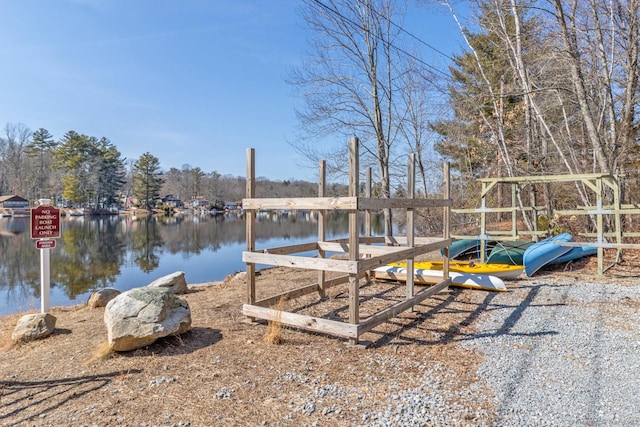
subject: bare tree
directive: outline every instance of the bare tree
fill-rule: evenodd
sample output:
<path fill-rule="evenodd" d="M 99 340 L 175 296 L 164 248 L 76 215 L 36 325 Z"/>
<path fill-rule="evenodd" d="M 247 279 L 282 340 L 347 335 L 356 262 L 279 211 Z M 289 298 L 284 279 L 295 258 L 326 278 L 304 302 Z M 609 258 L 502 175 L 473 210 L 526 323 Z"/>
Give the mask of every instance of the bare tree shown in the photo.
<path fill-rule="evenodd" d="M 318 159 L 326 159 L 329 173 L 345 171 L 346 138 L 355 134 L 362 142 L 363 165 L 369 161 L 376 166 L 378 185 L 382 197 L 391 197 L 391 162 L 394 145 L 398 142 L 401 121 L 396 112 L 405 110 L 395 105 L 402 102 L 402 97 L 397 94 L 403 89 L 401 75 L 417 70 L 401 68 L 408 63 L 399 59 L 400 27 L 394 24 L 401 21 L 405 8 L 392 0 L 304 0 L 302 16 L 312 35 L 311 50 L 304 64 L 293 71 L 288 81 L 302 93 L 304 104 L 297 112 L 303 132 L 300 140 L 294 143 L 294 148 L 316 164 Z M 324 141 L 331 136 L 338 136 L 340 140 L 339 148 L 318 145 L 319 139 Z M 392 235 L 392 219 L 390 210 L 385 210 L 385 234 Z"/>
<path fill-rule="evenodd" d="M 14 194 L 19 194 L 26 190 L 24 187 L 24 179 L 27 173 L 24 161 L 26 157 L 26 148 L 30 141 L 32 135 L 31 131 L 26 125 L 20 124 L 6 124 L 4 131 L 4 136 L 0 138 L 0 162 L 2 165 L 2 172 L 0 181 L 2 184 L 1 192 L 10 192 Z"/>

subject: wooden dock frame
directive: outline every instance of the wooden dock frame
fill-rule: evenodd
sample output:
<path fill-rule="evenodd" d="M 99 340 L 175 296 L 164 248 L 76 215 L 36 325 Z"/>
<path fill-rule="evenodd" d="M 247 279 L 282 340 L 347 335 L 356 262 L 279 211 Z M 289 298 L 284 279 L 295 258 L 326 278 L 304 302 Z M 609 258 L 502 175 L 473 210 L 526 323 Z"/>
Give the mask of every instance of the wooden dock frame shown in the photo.
<path fill-rule="evenodd" d="M 488 240 L 516 240 L 519 235 L 533 235 L 545 233 L 541 231 L 523 231 L 517 229 L 517 216 L 519 212 L 528 211 L 540 212 L 549 209 L 545 207 L 517 207 L 516 198 L 517 192 L 522 190 L 528 185 L 579 182 L 595 194 L 596 206 L 584 206 L 573 209 L 556 210 L 552 213 L 565 216 L 576 215 L 593 215 L 596 219 L 596 233 L 580 233 L 585 237 L 597 238 L 595 242 L 557 242 L 563 246 L 592 246 L 597 248 L 598 268 L 598 275 L 605 274 L 603 248 L 614 248 L 618 250 L 617 263 L 621 258 L 622 249 L 640 249 L 640 244 L 626 243 L 622 240 L 631 237 L 640 237 L 640 232 L 625 232 L 622 228 L 622 215 L 640 215 L 640 205 L 626 205 L 621 203 L 619 179 L 616 174 L 590 174 L 556 175 L 488 178 L 479 179 L 482 185 L 481 196 L 481 207 L 477 209 L 452 209 L 452 213 L 469 213 L 480 214 L 480 232 L 479 236 L 457 235 L 451 236 L 459 239 L 470 238 L 480 239 L 482 248 Z M 511 184 L 512 207 L 487 207 L 487 195 L 496 188 L 498 184 Z M 512 226 L 510 231 L 487 231 L 486 214 L 500 212 L 511 213 L 512 219 Z M 615 230 L 608 232 L 604 232 L 604 215 L 614 215 Z M 609 205 L 604 205 L 604 191 L 607 187 L 613 193 L 613 203 Z M 481 250 L 481 262 L 484 262 L 485 253 Z M 615 239 L 615 243 L 606 241 L 606 238 Z"/>
<path fill-rule="evenodd" d="M 449 219 L 452 202 L 450 196 L 449 164 L 444 165 L 444 190 L 442 199 L 415 199 L 415 158 L 413 154 L 409 154 L 408 177 L 408 198 L 371 199 L 371 171 L 367 171 L 366 197 L 359 197 L 359 143 L 357 138 L 350 138 L 349 143 L 349 197 L 326 197 L 325 166 L 324 160 L 320 162 L 319 192 L 317 198 L 255 198 L 255 152 L 253 148 L 247 149 L 247 171 L 246 192 L 247 198 L 243 199 L 243 207 L 246 211 L 246 249 L 242 256 L 247 272 L 247 303 L 243 305 L 243 314 L 250 320 L 263 319 L 306 330 L 324 333 L 348 339 L 351 344 L 358 343 L 360 336 L 450 286 L 449 269 L 449 248 L 451 241 L 449 234 Z M 374 268 L 405 259 L 412 270 L 415 257 L 443 249 L 444 265 L 442 281 L 415 294 L 413 276 L 408 276 L 406 283 L 406 299 L 365 318 L 360 318 L 360 279 L 367 276 Z M 318 241 L 257 251 L 255 247 L 255 226 L 256 212 L 261 209 L 286 210 L 297 209 L 319 211 Z M 317 292 L 321 298 L 327 289 L 348 282 L 348 299 L 349 309 L 348 322 L 344 322 L 283 311 L 272 308 L 281 298 L 286 300 Z M 256 285 L 255 264 L 318 270 L 318 282 L 258 300 L 256 298 Z M 371 237 L 370 211 L 396 207 L 407 211 L 407 236 L 399 237 L 386 236 Z M 415 237 L 413 213 L 415 208 L 443 208 L 443 237 Z M 349 216 L 349 238 L 325 241 L 326 212 L 332 210 L 347 211 Z M 366 236 L 359 236 L 359 211 L 365 212 Z M 324 257 L 327 251 L 349 254 L 347 260 Z M 318 257 L 307 257 L 294 254 L 318 250 Z M 345 273 L 337 278 L 326 279 L 326 271 Z"/>

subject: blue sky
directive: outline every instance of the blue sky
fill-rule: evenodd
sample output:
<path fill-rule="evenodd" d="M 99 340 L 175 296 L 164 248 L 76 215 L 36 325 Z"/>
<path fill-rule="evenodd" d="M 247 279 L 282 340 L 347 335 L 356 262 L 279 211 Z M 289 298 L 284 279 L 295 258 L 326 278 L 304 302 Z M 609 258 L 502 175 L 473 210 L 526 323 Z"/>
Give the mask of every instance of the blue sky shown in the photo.
<path fill-rule="evenodd" d="M 147 151 L 159 158 L 164 170 L 185 165 L 236 176 L 245 176 L 245 148 L 256 148 L 256 174 L 271 179 L 314 179 L 315 169 L 297 166 L 300 162 L 288 142 L 295 137 L 297 124 L 294 109 L 297 101 L 284 79 L 289 69 L 301 62 L 306 46 L 306 34 L 297 11 L 299 0 L 25 0 L 15 1 L 3 0 L 2 5 L 3 22 L 0 29 L 0 125 L 22 123 L 33 129 L 46 128 L 57 140 L 70 130 L 96 137 L 108 137 L 126 159 L 134 160 Z M 425 42 L 446 52 L 459 51 L 462 43 L 453 19 L 442 9 L 422 7 L 412 9 L 405 27 Z M 444 69 L 443 58 L 426 50 L 425 61 Z"/>

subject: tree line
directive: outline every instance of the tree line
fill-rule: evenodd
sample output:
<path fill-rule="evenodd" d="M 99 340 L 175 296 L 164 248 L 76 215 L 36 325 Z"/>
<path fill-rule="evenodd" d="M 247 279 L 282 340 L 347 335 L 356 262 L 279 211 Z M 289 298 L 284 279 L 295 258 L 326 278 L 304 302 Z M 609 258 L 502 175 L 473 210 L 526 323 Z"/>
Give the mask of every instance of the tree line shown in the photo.
<path fill-rule="evenodd" d="M 161 168 L 160 160 L 150 152 L 143 153 L 138 159 L 129 161 L 123 157 L 117 148 L 108 138 L 85 135 L 72 130 L 57 140 L 45 129 L 31 130 L 25 125 L 8 123 L 0 136 L 0 195 L 15 194 L 32 201 L 43 198 L 51 199 L 54 203 L 71 207 L 109 208 L 126 206 L 127 201 L 135 200 L 136 206 L 144 208 L 154 208 L 159 206 L 163 197 L 171 195 L 187 204 L 194 199 L 216 202 L 239 202 L 245 195 L 245 177 L 222 175 L 218 171 L 206 172 L 200 168 L 184 165 L 180 169 L 173 167 L 166 171 Z M 317 196 L 317 184 L 299 180 L 272 181 L 261 176 L 256 182 L 256 190 L 260 197 L 280 197 Z M 334 185 L 329 188 L 335 195 L 344 194 L 346 190 L 343 185 Z"/>

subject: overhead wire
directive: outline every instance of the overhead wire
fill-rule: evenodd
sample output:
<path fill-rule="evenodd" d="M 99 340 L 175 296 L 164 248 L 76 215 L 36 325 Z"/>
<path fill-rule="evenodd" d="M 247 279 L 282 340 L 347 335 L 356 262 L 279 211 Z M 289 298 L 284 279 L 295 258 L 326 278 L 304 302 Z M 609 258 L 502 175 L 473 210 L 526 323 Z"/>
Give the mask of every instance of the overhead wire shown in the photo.
<path fill-rule="evenodd" d="M 448 79 L 450 79 L 449 74 L 428 63 L 412 54 L 404 49 L 384 40 L 377 34 L 373 33 L 362 25 L 345 16 L 339 11 L 327 5 L 320 0 L 312 0 L 318 5 L 336 15 L 344 21 L 365 32 L 381 41 L 386 43 L 397 51 L 411 58 L 434 72 L 443 76 Z M 369 9 L 390 23 L 408 34 L 417 40 L 419 39 L 391 21 L 390 19 L 380 14 L 372 8 Z M 422 40 L 421 42 L 448 58 L 452 60 L 449 56 L 432 47 Z"/>

